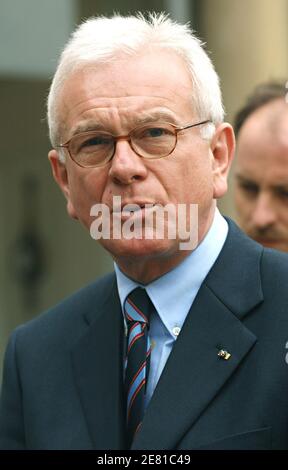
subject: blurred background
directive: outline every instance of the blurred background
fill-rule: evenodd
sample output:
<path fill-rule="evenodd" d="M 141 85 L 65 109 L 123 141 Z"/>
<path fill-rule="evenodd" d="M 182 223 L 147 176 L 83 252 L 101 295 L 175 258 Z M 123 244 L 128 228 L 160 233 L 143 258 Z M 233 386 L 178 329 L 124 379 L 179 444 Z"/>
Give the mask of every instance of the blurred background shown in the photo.
<path fill-rule="evenodd" d="M 52 179 L 47 157 L 50 148 L 45 113 L 45 101 L 60 51 L 77 24 L 91 15 L 119 12 L 123 14 L 149 10 L 169 12 L 173 19 L 190 23 L 204 41 L 220 76 L 228 121 L 232 121 L 235 112 L 256 84 L 271 79 L 288 77 L 288 0 L 48 0 L 0 0 L 0 221 L 0 365 L 9 334 L 19 324 L 28 320 L 103 273 L 109 271 L 112 265 L 109 256 L 97 245 L 77 222 L 70 220 L 66 214 L 64 199 Z M 220 205 L 222 213 L 234 217 L 232 196 L 233 186 L 232 180 L 230 191 Z"/>

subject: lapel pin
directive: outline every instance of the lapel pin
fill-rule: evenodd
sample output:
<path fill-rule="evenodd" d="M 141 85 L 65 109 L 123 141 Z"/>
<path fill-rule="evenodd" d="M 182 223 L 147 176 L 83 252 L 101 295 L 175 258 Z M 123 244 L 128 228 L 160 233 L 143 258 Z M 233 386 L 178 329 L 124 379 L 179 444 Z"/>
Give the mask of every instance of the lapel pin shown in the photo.
<path fill-rule="evenodd" d="M 229 360 L 231 356 L 231 355 L 228 351 L 224 350 L 222 350 L 222 349 L 218 351 L 218 356 L 223 359 L 225 360 Z"/>

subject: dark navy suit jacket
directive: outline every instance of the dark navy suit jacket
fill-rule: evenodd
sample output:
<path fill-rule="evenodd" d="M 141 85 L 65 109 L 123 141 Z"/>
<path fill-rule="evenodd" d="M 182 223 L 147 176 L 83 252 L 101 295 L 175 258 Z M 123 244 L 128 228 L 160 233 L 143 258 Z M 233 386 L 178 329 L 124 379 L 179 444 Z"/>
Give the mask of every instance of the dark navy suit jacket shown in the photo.
<path fill-rule="evenodd" d="M 134 449 L 288 449 L 288 443 L 288 303 L 288 256 L 262 247 L 245 236 L 233 223 L 229 221 L 229 233 L 223 249 L 200 289 L 172 351 L 149 405 L 141 428 L 133 445 Z M 111 274 L 83 289 L 57 306 L 14 332 L 7 348 L 0 408 L 0 449 L 125 449 L 125 437 L 123 385 L 123 323 L 115 276 Z M 217 355 L 221 348 L 232 354 L 228 361 Z"/>

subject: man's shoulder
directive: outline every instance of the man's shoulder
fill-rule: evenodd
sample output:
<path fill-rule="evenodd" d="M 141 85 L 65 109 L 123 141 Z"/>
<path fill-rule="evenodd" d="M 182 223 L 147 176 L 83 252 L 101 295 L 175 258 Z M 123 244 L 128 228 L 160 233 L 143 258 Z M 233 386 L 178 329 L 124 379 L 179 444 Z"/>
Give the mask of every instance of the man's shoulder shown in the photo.
<path fill-rule="evenodd" d="M 288 304 L 287 275 L 288 277 L 288 255 L 272 249 L 265 248 L 261 245 L 250 238 L 241 231 L 234 222 L 228 219 L 229 231 L 224 245 L 216 261 L 204 282 L 214 293 L 219 298 L 233 311 L 240 315 L 250 310 L 264 301 L 263 305 L 267 305 L 267 301 L 272 301 L 276 304 L 281 305 Z"/>
<path fill-rule="evenodd" d="M 254 263 L 257 257 L 259 260 L 261 272 L 285 274 L 287 275 L 288 271 L 288 254 L 274 249 L 264 247 L 249 237 L 239 228 L 235 222 L 230 219 L 227 219 L 229 227 L 228 239 L 229 253 L 233 250 L 238 254 L 239 262 L 244 264 L 253 259 Z"/>
<path fill-rule="evenodd" d="M 116 278 L 114 273 L 109 273 L 86 286 L 69 296 L 53 307 L 40 314 L 33 319 L 17 328 L 14 333 L 19 338 L 41 338 L 44 340 L 52 336 L 56 339 L 58 335 L 60 339 L 64 332 L 66 338 L 78 337 L 81 332 L 88 319 L 93 317 L 97 318 L 97 313 L 101 306 L 111 295 L 112 290 L 116 288 Z"/>
<path fill-rule="evenodd" d="M 272 281 L 274 285 L 275 281 L 277 285 L 284 285 L 286 291 L 287 280 L 288 276 L 288 254 L 272 249 L 264 248 L 261 260 L 261 272 L 263 279 L 264 277 L 263 281 L 267 280 L 270 284 Z"/>

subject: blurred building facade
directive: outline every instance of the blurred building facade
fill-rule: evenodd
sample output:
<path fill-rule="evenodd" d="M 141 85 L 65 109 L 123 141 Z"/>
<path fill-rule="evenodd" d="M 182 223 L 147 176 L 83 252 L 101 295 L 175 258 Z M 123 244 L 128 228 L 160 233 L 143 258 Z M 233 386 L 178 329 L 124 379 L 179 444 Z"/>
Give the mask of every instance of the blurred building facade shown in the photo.
<path fill-rule="evenodd" d="M 206 43 L 221 79 L 227 118 L 231 120 L 235 112 L 255 84 L 273 78 L 288 77 L 288 0 L 282 0 L 133 0 L 48 0 L 0 0 L 0 207 L 0 359 L 1 363 L 8 336 L 15 326 L 28 320 L 103 273 L 111 270 L 112 264 L 108 255 L 95 243 L 81 226 L 68 218 L 63 197 L 53 181 L 46 155 L 50 147 L 45 116 L 45 102 L 51 78 L 55 69 L 57 57 L 70 33 L 81 20 L 95 14 L 110 14 L 116 11 L 125 14 L 130 12 L 150 10 L 170 12 L 172 18 L 185 22 L 189 20 L 197 33 Z M 229 216 L 234 214 L 230 192 L 221 204 L 222 211 Z"/>

